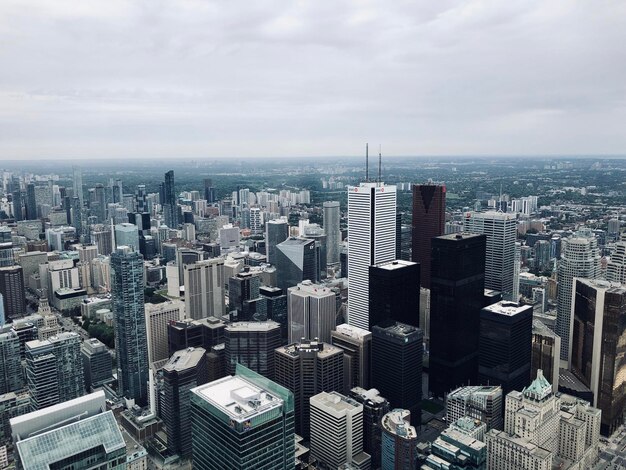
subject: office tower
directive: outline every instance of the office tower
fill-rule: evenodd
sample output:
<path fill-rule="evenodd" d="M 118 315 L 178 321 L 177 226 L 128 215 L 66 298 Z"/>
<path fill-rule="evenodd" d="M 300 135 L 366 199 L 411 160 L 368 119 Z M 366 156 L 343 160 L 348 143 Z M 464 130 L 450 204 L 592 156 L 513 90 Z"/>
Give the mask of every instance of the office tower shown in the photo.
<path fill-rule="evenodd" d="M 557 313 L 556 332 L 561 338 L 561 360 L 571 364 L 571 348 L 570 343 L 573 327 L 573 323 L 571 314 L 573 281 L 575 277 L 591 279 L 596 279 L 599 275 L 600 257 L 597 240 L 590 230 L 583 230 L 576 233 L 573 237 L 561 239 L 561 258 L 558 264 L 557 279 L 558 283 L 557 294 Z"/>
<path fill-rule="evenodd" d="M 81 338 L 76 332 L 63 332 L 45 341 L 35 340 L 27 342 L 25 346 L 26 372 L 27 383 L 32 402 L 31 403 L 33 410 L 38 410 L 46 407 L 82 396 L 85 390 L 84 385 L 84 375 L 82 359 L 80 351 L 81 345 Z"/>
<path fill-rule="evenodd" d="M 263 217 L 263 213 L 259 207 L 251 207 L 250 210 L 250 227 L 252 234 L 262 234 Z"/>
<path fill-rule="evenodd" d="M 275 352 L 275 371 L 274 380 L 279 384 L 293 391 L 295 407 L 295 427 L 298 434 L 307 439 L 309 435 L 310 411 L 309 398 L 323 391 L 343 391 L 343 352 L 340 348 L 316 341 L 303 341 L 278 348 Z"/>
<path fill-rule="evenodd" d="M 611 256 L 607 264 L 606 277 L 608 281 L 621 283 L 622 284 L 626 284 L 626 232 L 621 234 L 620 241 L 615 243 L 615 250 Z"/>
<path fill-rule="evenodd" d="M 601 430 L 603 435 L 610 436 L 623 422 L 623 416 L 626 409 L 626 360 L 623 349 L 626 342 L 626 287 L 618 283 L 574 278 L 573 323 L 571 369 L 593 393 L 593 405 L 602 411 Z"/>
<path fill-rule="evenodd" d="M 355 387 L 360 387 L 367 390 L 370 386 L 371 349 L 372 337 L 371 332 L 346 324 L 341 324 L 336 327 L 335 331 L 331 331 L 331 344 L 340 348 L 344 351 L 344 390 L 350 390 Z"/>
<path fill-rule="evenodd" d="M 0 242 L 0 267 L 6 267 L 15 265 L 15 260 L 13 250 L 13 243 L 10 241 L 6 242 Z"/>
<path fill-rule="evenodd" d="M 23 385 L 21 361 L 20 351 L 21 347 L 18 335 L 13 329 L 5 332 L 0 332 L 0 395 L 21 389 Z"/>
<path fill-rule="evenodd" d="M 199 320 L 195 320 L 187 318 L 177 321 L 170 321 L 168 325 L 168 349 L 170 356 L 174 354 L 174 352 L 191 347 L 201 347 L 208 351 L 215 346 L 224 343 L 224 331 L 226 324 L 222 321 L 214 317 L 209 317 Z"/>
<path fill-rule="evenodd" d="M 418 328 L 397 322 L 386 325 L 377 325 L 372 328 L 372 385 L 388 400 L 392 407 L 409 409 L 417 423 L 421 422 L 419 404 L 422 398 L 422 374 L 423 332 Z"/>
<path fill-rule="evenodd" d="M 211 316 L 219 318 L 226 314 L 225 295 L 224 262 L 223 258 L 215 258 L 207 260 L 199 261 L 193 264 L 187 264 L 183 266 L 183 273 L 185 289 L 185 311 L 188 318 L 199 319 Z"/>
<path fill-rule="evenodd" d="M 480 315 L 479 364 L 478 375 L 479 383 L 501 385 L 505 394 L 512 390 L 520 390 L 530 383 L 530 366 L 532 354 L 532 306 L 528 305 L 524 306 L 504 301 L 482 308 Z"/>
<path fill-rule="evenodd" d="M 147 197 L 146 189 L 146 185 L 140 184 L 142 185 L 137 185 L 134 195 L 134 206 L 131 212 L 135 211 L 139 213 L 149 212 L 148 209 L 146 195 Z"/>
<path fill-rule="evenodd" d="M 86 231 L 88 234 L 89 230 L 84 226 L 83 208 L 82 208 L 80 199 L 75 196 L 71 200 L 71 207 L 72 213 L 71 222 L 72 226 L 76 228 L 76 234 L 78 238 L 85 235 Z"/>
<path fill-rule="evenodd" d="M 287 343 L 288 337 L 288 316 L 287 297 L 280 288 L 276 287 L 260 286 L 259 291 L 259 296 L 265 300 L 267 315 L 267 319 L 275 321 L 281 325 L 281 332 L 282 344 Z"/>
<path fill-rule="evenodd" d="M 82 343 L 81 348 L 81 354 L 82 358 L 86 389 L 89 390 L 93 387 L 112 381 L 112 357 L 105 345 L 96 338 L 91 338 Z"/>
<path fill-rule="evenodd" d="M 163 188 L 164 198 L 162 203 L 163 207 L 164 223 L 171 228 L 177 228 L 179 224 L 177 200 L 174 178 L 174 171 L 171 170 L 165 173 L 165 180 Z"/>
<path fill-rule="evenodd" d="M 396 234 L 396 187 L 384 185 L 384 183 L 366 183 L 353 187 L 348 187 L 348 276 L 349 280 L 348 319 L 349 324 L 365 329 L 370 329 L 369 314 L 369 266 L 395 260 Z"/>
<path fill-rule="evenodd" d="M 484 234 L 486 238 L 485 283 L 485 288 L 502 292 L 503 300 L 518 300 L 512 298 L 514 292 L 515 254 L 515 244 L 517 232 L 516 215 L 491 211 L 486 213 L 470 212 L 465 216 L 464 225 L 464 230 L 471 233 Z"/>
<path fill-rule="evenodd" d="M 0 394 L 0 446 L 7 446 L 12 444 L 12 434 L 11 430 L 10 419 L 26 414 L 31 412 L 30 397 L 28 392 L 22 391 L 17 393 L 11 392 L 4 394 Z M 6 460 L 4 463 L 5 467 L 9 466 Z"/>
<path fill-rule="evenodd" d="M 340 213 L 340 203 L 337 201 L 327 201 L 323 203 L 323 222 L 324 232 L 327 238 L 327 248 L 326 252 L 327 258 L 327 264 L 332 265 L 339 264 L 339 258 L 341 242 L 341 237 L 340 222 L 341 218 Z"/>
<path fill-rule="evenodd" d="M 382 417 L 390 411 L 389 402 L 379 394 L 378 390 L 374 389 L 365 390 L 359 387 L 354 387 L 350 392 L 350 396 L 355 400 L 363 405 L 363 450 L 371 456 L 371 465 L 373 469 L 380 468 L 381 463 Z"/>
<path fill-rule="evenodd" d="M 396 321 L 418 327 L 419 323 L 420 289 L 420 264 L 409 261 L 396 260 L 369 266 L 369 317 L 370 327 L 378 325 L 386 321 Z"/>
<path fill-rule="evenodd" d="M 83 194 L 82 173 L 80 168 L 76 166 L 73 166 L 73 196 L 79 198 L 81 207 L 83 206 L 83 199 L 84 195 Z"/>
<path fill-rule="evenodd" d="M 204 193 L 203 195 L 205 200 L 210 204 L 217 202 L 217 197 L 215 188 L 213 185 L 212 179 L 203 179 L 204 187 Z"/>
<path fill-rule="evenodd" d="M 430 299 L 430 358 L 429 381 L 430 390 L 436 397 L 443 397 L 451 390 L 463 384 L 476 383 L 478 367 L 478 351 L 480 310 L 484 305 L 484 285 L 486 237 L 482 235 L 468 234 L 450 234 L 432 239 L 432 265 Z"/>
<path fill-rule="evenodd" d="M 16 222 L 24 220 L 23 198 L 23 194 L 20 188 L 19 180 L 15 179 L 14 182 L 14 189 L 12 193 L 12 210 L 14 219 Z"/>
<path fill-rule="evenodd" d="M 397 469 L 410 470 L 417 470 L 417 434 L 415 428 L 410 425 L 411 414 L 409 410 L 401 409 L 394 409 L 382 417 L 382 470 L 393 470 Z"/>
<path fill-rule="evenodd" d="M 337 311 L 336 295 L 334 291 L 321 285 L 314 284 L 309 281 L 304 281 L 294 287 L 290 287 L 287 292 L 288 304 L 288 323 L 289 327 L 288 342 L 292 343 L 304 338 L 316 338 L 323 342 L 330 342 L 331 332 L 336 327 Z"/>
<path fill-rule="evenodd" d="M 227 224 L 219 229 L 219 240 L 220 246 L 223 251 L 236 251 L 239 249 L 240 239 L 240 228 L 231 224 Z"/>
<path fill-rule="evenodd" d="M 113 313 L 115 325 L 115 347 L 117 358 L 118 380 L 118 395 L 135 400 L 136 404 L 142 406 L 146 404 L 148 399 L 148 392 L 147 387 L 149 366 L 144 303 L 143 258 L 141 254 L 122 246 L 117 248 L 116 252 L 112 253 L 110 258 L 111 276 L 111 296 Z"/>
<path fill-rule="evenodd" d="M 6 320 L 16 317 L 20 317 L 26 315 L 26 306 L 24 286 L 24 281 L 22 271 L 22 266 L 12 266 L 0 267 L 0 293 L 3 299 L 5 316 Z"/>
<path fill-rule="evenodd" d="M 193 468 L 200 468 L 208 470 L 260 468 L 288 470 L 293 468 L 295 457 L 294 414 L 294 398 L 292 393 L 279 385 L 241 366 L 237 366 L 236 375 L 223 378 L 191 390 L 191 414 L 193 457 Z M 216 447 L 215 442 L 223 443 Z"/>
<path fill-rule="evenodd" d="M 166 426 L 168 449 L 182 458 L 188 458 L 192 452 L 191 405 L 191 389 L 208 383 L 208 366 L 206 354 L 206 350 L 202 348 L 188 348 L 174 353 L 171 358 L 163 368 L 163 388 L 164 394 L 161 415 Z"/>
<path fill-rule="evenodd" d="M 307 223 L 302 228 L 301 235 L 303 238 L 310 239 L 315 241 L 315 249 L 317 269 L 318 270 L 320 279 L 325 279 L 327 276 L 327 238 L 322 228 L 317 224 Z"/>
<path fill-rule="evenodd" d="M 94 244 L 98 247 L 98 254 L 106 256 L 110 255 L 113 251 L 112 242 L 112 234 L 109 226 L 103 225 L 96 225 L 91 228 L 90 237 L 90 242 Z"/>
<path fill-rule="evenodd" d="M 558 392 L 560 357 L 560 347 L 561 341 L 560 337 L 539 320 L 532 319 L 532 348 L 531 367 L 530 376 L 534 377 L 539 369 L 543 370 L 543 374 L 547 377 L 552 384 L 554 393 Z"/>
<path fill-rule="evenodd" d="M 90 207 L 92 209 L 91 214 L 96 216 L 99 223 L 106 224 L 107 222 L 107 210 L 105 190 L 104 186 L 100 183 L 95 184 L 95 198 L 93 202 L 91 202 Z"/>
<path fill-rule="evenodd" d="M 37 208 L 35 191 L 35 187 L 34 183 L 29 183 L 26 187 L 26 216 L 27 220 L 33 220 L 37 219 Z"/>
<path fill-rule="evenodd" d="M 175 300 L 156 304 L 148 303 L 144 304 L 148 353 L 148 357 L 150 364 L 168 359 L 170 356 L 168 348 L 168 324 L 173 321 L 182 320 L 185 314 L 185 308 L 182 302 Z"/>
<path fill-rule="evenodd" d="M 261 322 L 235 322 L 226 326 L 224 332 L 224 339 L 227 373 L 234 374 L 238 363 L 270 379 L 274 378 L 275 362 L 275 351 L 281 344 L 280 325 L 273 321 L 263 321 Z"/>
<path fill-rule="evenodd" d="M 247 271 L 235 274 L 235 276 L 229 278 L 229 309 L 231 316 L 231 321 L 259 321 L 267 319 L 265 300 L 260 297 L 260 278 L 258 274 Z"/>
<path fill-rule="evenodd" d="M 422 185 L 413 185 L 412 246 L 412 260 L 420 265 L 421 273 L 420 278 L 422 287 L 430 289 L 431 265 L 431 239 L 444 235 L 445 215 L 445 203 L 446 189 L 444 185 L 426 184 Z"/>
<path fill-rule="evenodd" d="M 359 469 L 370 468 L 371 456 L 363 451 L 363 406 L 355 400 L 333 391 L 329 393 L 322 392 L 310 398 L 311 427 L 310 446 L 311 455 L 321 465 L 330 468 L 339 468 L 345 464 L 352 464 L 352 468 Z"/>
<path fill-rule="evenodd" d="M 139 239 L 138 230 L 137 226 L 131 223 L 123 223 L 114 226 L 115 236 L 115 242 L 117 246 L 126 246 L 130 247 L 134 251 L 139 251 Z"/>
<path fill-rule="evenodd" d="M 447 394 L 446 401 L 446 422 L 450 423 L 458 421 L 462 417 L 467 416 L 480 421 L 486 425 L 487 429 L 503 429 L 503 412 L 504 400 L 501 386 L 491 385 L 486 385 L 482 386 L 466 386 L 458 388 Z"/>
<path fill-rule="evenodd" d="M 277 269 L 278 281 L 278 286 L 286 293 L 288 288 L 292 287 L 305 280 L 316 282 L 320 282 L 320 274 L 316 249 L 316 245 L 314 240 L 303 238 L 290 237 L 276 246 L 275 259 L 274 263 Z"/>
<path fill-rule="evenodd" d="M 451 426 L 440 434 L 431 445 L 431 453 L 427 458 L 423 467 L 434 470 L 445 469 L 454 469 L 461 468 L 465 470 L 486 470 L 487 454 L 487 447 L 485 443 Z M 470 420 L 470 425 L 475 423 Z"/>

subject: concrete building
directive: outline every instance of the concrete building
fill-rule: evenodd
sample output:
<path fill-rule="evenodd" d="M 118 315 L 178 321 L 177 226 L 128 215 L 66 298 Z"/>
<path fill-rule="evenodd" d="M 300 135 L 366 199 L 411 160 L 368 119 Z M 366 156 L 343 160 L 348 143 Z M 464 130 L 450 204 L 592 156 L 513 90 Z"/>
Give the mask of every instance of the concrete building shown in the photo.
<path fill-rule="evenodd" d="M 455 422 L 464 417 L 469 417 L 480 421 L 486 425 L 487 429 L 497 429 L 502 430 L 504 425 L 503 420 L 503 412 L 504 400 L 501 386 L 466 386 L 455 389 L 448 394 L 446 398 L 446 422 L 451 423 Z"/>
<path fill-rule="evenodd" d="M 382 421 L 383 416 L 390 411 L 389 402 L 379 394 L 378 390 L 374 389 L 365 390 L 359 387 L 354 387 L 350 392 L 350 397 L 363 405 L 363 450 L 370 455 L 372 468 L 380 468 L 381 463 Z"/>
<path fill-rule="evenodd" d="M 341 236 L 340 223 L 341 219 L 340 208 L 340 203 L 337 201 L 327 201 L 323 203 L 323 222 L 324 232 L 326 236 L 327 250 L 326 248 L 327 264 L 331 265 L 335 265 L 339 264 L 339 257 L 341 242 Z"/>
<path fill-rule="evenodd" d="M 193 264 L 185 264 L 183 273 L 185 290 L 185 310 L 188 317 L 194 319 L 199 319 L 212 316 L 220 319 L 226 312 L 225 295 L 224 260 L 221 258 L 214 258 L 209 260 L 199 261 Z"/>
<path fill-rule="evenodd" d="M 344 352 L 344 390 L 350 390 L 355 387 L 360 387 L 364 389 L 369 389 L 371 380 L 370 376 L 371 366 L 372 333 L 366 330 L 346 324 L 342 324 L 337 326 L 335 330 L 331 332 L 331 344 L 340 347 Z"/>
<path fill-rule="evenodd" d="M 323 342 L 329 343 L 331 338 L 331 331 L 336 328 L 337 308 L 336 293 L 331 289 L 308 281 L 304 281 L 295 286 L 289 288 L 287 292 L 288 320 L 288 342 L 292 343 L 304 338 L 317 338 Z"/>
<path fill-rule="evenodd" d="M 394 470 L 398 469 L 409 470 L 417 470 L 417 435 L 415 427 L 410 425 L 410 411 L 402 409 L 395 409 L 382 417 L 382 470 Z"/>
<path fill-rule="evenodd" d="M 235 322 L 226 326 L 224 330 L 224 339 L 226 362 L 226 373 L 234 374 L 238 363 L 270 379 L 274 378 L 275 362 L 275 356 L 274 351 L 281 345 L 281 336 L 280 325 L 273 321 L 264 321 L 260 322 Z"/>
<path fill-rule="evenodd" d="M 149 361 L 151 364 L 170 358 L 168 347 L 168 325 L 173 321 L 178 321 L 183 319 L 185 315 L 185 306 L 180 300 L 174 300 L 156 304 L 148 303 L 144 304 L 145 315 L 147 344 Z"/>
<path fill-rule="evenodd" d="M 460 468 L 467 470 L 487 470 L 487 447 L 485 443 L 452 426 L 440 434 L 431 445 L 431 453 L 427 458 L 425 464 L 420 468 L 423 470 L 444 470 Z"/>
<path fill-rule="evenodd" d="M 102 342 L 95 338 L 91 338 L 82 343 L 81 348 L 81 353 L 83 364 L 86 391 L 94 387 L 109 382 L 113 380 L 112 371 L 112 357 L 107 348 Z"/>

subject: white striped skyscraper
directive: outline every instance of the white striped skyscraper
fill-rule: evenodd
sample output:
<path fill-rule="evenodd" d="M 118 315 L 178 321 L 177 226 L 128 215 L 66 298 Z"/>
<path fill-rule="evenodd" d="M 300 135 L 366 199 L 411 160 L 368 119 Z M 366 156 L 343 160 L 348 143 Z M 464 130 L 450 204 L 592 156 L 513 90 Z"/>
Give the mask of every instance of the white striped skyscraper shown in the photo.
<path fill-rule="evenodd" d="M 323 220 L 324 232 L 327 238 L 327 252 L 327 264 L 338 264 L 339 262 L 341 240 L 340 221 L 340 203 L 337 201 L 327 201 L 323 203 Z"/>

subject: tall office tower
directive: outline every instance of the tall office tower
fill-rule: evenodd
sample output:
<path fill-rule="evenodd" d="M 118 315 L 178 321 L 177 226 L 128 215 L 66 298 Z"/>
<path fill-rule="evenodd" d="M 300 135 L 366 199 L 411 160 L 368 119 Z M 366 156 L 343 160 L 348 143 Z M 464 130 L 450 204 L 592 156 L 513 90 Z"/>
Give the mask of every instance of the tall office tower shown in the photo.
<path fill-rule="evenodd" d="M 371 350 L 372 336 L 371 332 L 346 324 L 341 324 L 336 327 L 335 331 L 331 331 L 331 344 L 340 347 L 344 352 L 344 390 L 350 390 L 355 387 L 360 387 L 366 389 L 370 387 Z"/>
<path fill-rule="evenodd" d="M 134 196 L 135 201 L 134 202 L 134 211 L 141 213 L 148 212 L 147 202 L 146 195 L 147 197 L 146 186 L 142 184 L 141 185 L 137 185 Z"/>
<path fill-rule="evenodd" d="M 606 277 L 607 281 L 618 282 L 622 284 L 626 284 L 626 232 L 621 234 L 620 241 L 616 242 L 615 246 L 615 250 L 607 264 Z"/>
<path fill-rule="evenodd" d="M 10 421 L 13 435 L 17 468 L 26 470 L 35 469 L 69 468 L 78 469 L 105 468 L 115 470 L 126 468 L 126 444 L 112 411 L 106 411 L 106 400 L 104 392 L 100 391 L 79 398 L 14 418 Z"/>
<path fill-rule="evenodd" d="M 6 332 L 0 332 L 0 395 L 15 391 L 21 389 L 23 385 L 21 361 L 20 349 L 21 347 L 18 335 L 13 329 Z"/>
<path fill-rule="evenodd" d="M 324 232 L 327 238 L 327 248 L 326 252 L 327 258 L 327 264 L 331 265 L 335 265 L 339 264 L 339 259 L 341 243 L 341 237 L 340 222 L 341 218 L 340 213 L 340 203 L 337 201 L 327 201 L 323 203 L 323 222 Z"/>
<path fill-rule="evenodd" d="M 147 387 L 149 363 L 144 305 L 143 259 L 140 253 L 130 251 L 128 247 L 117 247 L 117 252 L 112 253 L 110 258 L 111 276 L 111 296 L 115 328 L 115 347 L 117 358 L 118 380 L 119 395 L 132 399 L 140 406 L 147 404 L 148 396 L 148 391 Z"/>
<path fill-rule="evenodd" d="M 12 193 L 12 211 L 15 222 L 24 220 L 23 195 L 19 184 L 19 180 L 15 180 L 14 184 L 17 183 Z"/>
<path fill-rule="evenodd" d="M 168 348 L 170 356 L 174 354 L 174 352 L 191 347 L 201 347 L 208 351 L 212 348 L 224 342 L 224 331 L 226 324 L 222 321 L 214 317 L 209 317 L 201 320 L 193 320 L 188 318 L 178 321 L 170 321 L 168 325 Z"/>
<path fill-rule="evenodd" d="M 298 434 L 308 440 L 309 434 L 310 412 L 309 398 L 323 391 L 343 391 L 343 351 L 337 347 L 316 341 L 306 341 L 281 347 L 275 350 L 275 381 L 293 392 L 295 405 L 295 427 Z"/>
<path fill-rule="evenodd" d="M 115 203 L 120 203 L 123 201 L 123 197 L 124 193 L 122 180 L 118 179 L 110 179 L 111 192 L 112 202 Z"/>
<path fill-rule="evenodd" d="M 36 200 L 35 187 L 34 183 L 28 183 L 26 189 L 26 216 L 28 220 L 33 220 L 37 219 L 37 207 Z"/>
<path fill-rule="evenodd" d="M 558 264 L 557 279 L 558 283 L 557 292 L 557 309 L 556 332 L 561 338 L 561 361 L 566 361 L 568 366 L 571 365 L 571 356 L 572 352 L 570 341 L 572 337 L 573 325 L 571 310 L 572 305 L 573 281 L 575 277 L 590 279 L 596 279 L 600 272 L 600 255 L 597 240 L 590 229 L 577 232 L 572 238 L 565 238 L 561 240 L 561 258 Z"/>
<path fill-rule="evenodd" d="M 250 227 L 252 234 L 262 234 L 263 218 L 263 213 L 259 207 L 251 207 L 250 210 Z"/>
<path fill-rule="evenodd" d="M 259 291 L 259 296 L 265 300 L 267 315 L 267 319 L 275 321 L 281 325 L 281 332 L 282 344 L 287 343 L 288 337 L 288 316 L 287 297 L 280 288 L 276 287 L 260 286 Z"/>
<path fill-rule="evenodd" d="M 420 291 L 420 264 L 409 261 L 396 260 L 369 266 L 369 317 L 370 327 L 381 324 L 386 321 L 396 321 L 418 327 L 419 323 Z"/>
<path fill-rule="evenodd" d="M 366 183 L 353 187 L 348 187 L 348 271 L 349 285 L 348 310 L 348 324 L 369 330 L 371 326 L 369 319 L 369 266 L 395 260 L 396 234 L 396 187 L 384 185 L 384 183 Z"/>
<path fill-rule="evenodd" d="M 85 230 L 83 216 L 83 210 L 79 197 L 74 196 L 71 201 L 71 205 L 72 215 L 71 219 L 72 225 L 76 230 L 76 235 L 79 239 L 86 234 L 84 233 L 90 230 Z"/>
<path fill-rule="evenodd" d="M 452 469 L 461 468 L 465 470 L 486 470 L 487 452 L 487 447 L 485 443 L 469 435 L 462 430 L 456 429 L 451 426 L 440 434 L 431 445 L 431 453 L 427 458 L 422 468 L 433 469 Z M 473 420 L 468 423 L 474 425 Z"/>
<path fill-rule="evenodd" d="M 502 301 L 483 308 L 480 314 L 480 328 L 478 372 L 479 382 L 484 384 L 488 383 L 501 385 L 505 394 L 513 390 L 521 390 L 530 383 L 530 366 L 532 354 L 532 305 L 520 306 L 514 303 Z"/>
<path fill-rule="evenodd" d="M 85 392 L 84 381 L 84 373 L 81 352 L 81 338 L 76 332 L 63 332 L 45 341 L 35 340 L 27 342 L 25 346 L 26 368 L 26 374 L 29 392 L 31 396 L 33 410 L 38 410 L 46 407 L 82 396 Z"/>
<path fill-rule="evenodd" d="M 185 315 L 185 308 L 183 302 L 176 300 L 155 304 L 149 303 L 145 303 L 144 308 L 145 312 L 146 332 L 148 352 L 148 356 L 150 364 L 168 359 L 170 356 L 168 348 L 168 324 L 173 321 L 177 321 L 182 320 Z"/>
<path fill-rule="evenodd" d="M 286 240 L 289 236 L 289 226 L 286 218 L 281 218 L 268 221 L 266 224 L 266 234 L 265 234 L 267 258 L 267 263 L 275 264 L 276 256 L 276 246 Z"/>
<path fill-rule="evenodd" d="M 325 279 L 327 276 L 327 238 L 322 228 L 317 224 L 308 223 L 304 225 L 301 235 L 303 238 L 314 240 L 315 242 L 316 263 L 318 267 L 319 275 L 320 279 Z"/>
<path fill-rule="evenodd" d="M 515 254 L 515 244 L 517 232 L 516 221 L 516 215 L 491 211 L 486 213 L 470 212 L 465 216 L 464 225 L 464 230 L 471 233 L 484 234 L 486 239 L 485 282 L 485 288 L 502 292 L 503 300 L 518 300 L 512 298 L 514 292 Z"/>
<path fill-rule="evenodd" d="M 237 364 L 241 364 L 254 371 L 270 379 L 274 378 L 275 366 L 275 351 L 281 344 L 280 325 L 273 321 L 264 321 L 262 322 L 235 322 L 226 326 L 224 332 L 224 339 L 227 373 L 233 374 Z"/>
<path fill-rule="evenodd" d="M 193 468 L 212 470 L 219 470 L 227 468 L 245 469 L 249 468 L 286 470 L 294 468 L 295 452 L 294 415 L 294 397 L 290 391 L 242 366 L 237 366 L 236 375 L 223 378 L 191 390 L 191 414 L 193 457 Z M 214 444 L 220 442 L 219 446 Z"/>
<path fill-rule="evenodd" d="M 479 420 L 486 425 L 487 429 L 503 429 L 503 414 L 504 398 L 501 386 L 486 386 L 466 386 L 458 388 L 447 394 L 446 401 L 446 422 L 451 423 L 458 421 L 462 417 L 467 416 L 474 419 Z"/>
<path fill-rule="evenodd" d="M 217 196 L 215 187 L 213 185 L 212 179 L 204 179 L 204 193 L 203 195 L 205 200 L 210 204 L 217 202 Z"/>
<path fill-rule="evenodd" d="M 6 242 L 0 242 L 0 267 L 4 267 L 11 266 L 15 265 L 15 261 L 13 247 L 13 243 L 10 241 Z"/>
<path fill-rule="evenodd" d="M 229 278 L 229 310 L 231 315 L 231 321 L 256 321 L 263 320 L 267 318 L 265 299 L 260 297 L 260 278 L 258 274 L 247 271 L 235 274 L 235 276 Z"/>
<path fill-rule="evenodd" d="M 226 314 L 225 295 L 224 259 L 220 258 L 214 258 L 207 260 L 199 261 L 193 264 L 185 264 L 183 267 L 183 273 L 185 289 L 185 311 L 188 318 L 199 319 L 211 316 L 219 318 Z"/>
<path fill-rule="evenodd" d="M 101 255 L 108 256 L 113 252 L 112 241 L 112 234 L 109 226 L 103 225 L 96 225 L 91 228 L 90 235 L 90 242 L 94 244 L 98 247 L 98 254 Z"/>
<path fill-rule="evenodd" d="M 412 260 L 419 263 L 421 270 L 420 278 L 422 287 L 430 289 L 431 271 L 431 239 L 444 235 L 445 217 L 445 203 L 446 189 L 444 185 L 426 184 L 422 185 L 413 185 L 412 248 Z"/>
<path fill-rule="evenodd" d="M 163 193 L 164 198 L 162 203 L 163 209 L 164 221 L 167 226 L 171 228 L 177 228 L 179 224 L 177 201 L 174 178 L 174 171 L 171 170 L 165 173 L 164 194 Z"/>
<path fill-rule="evenodd" d="M 78 198 L 80 201 L 80 205 L 82 208 L 84 199 L 83 190 L 82 176 L 82 172 L 80 168 L 74 165 L 73 170 L 73 196 Z"/>
<path fill-rule="evenodd" d="M 323 342 L 330 342 L 331 332 L 336 327 L 337 313 L 337 304 L 335 292 L 329 288 L 305 280 L 294 287 L 290 287 L 287 292 L 288 302 L 288 323 L 289 327 L 288 342 L 292 343 L 304 338 L 316 338 Z"/>
<path fill-rule="evenodd" d="M 115 236 L 114 240 L 117 246 L 126 246 L 130 247 L 134 251 L 139 251 L 139 238 L 138 229 L 136 225 L 127 222 L 120 224 L 114 226 Z M 112 247 L 113 249 L 116 247 Z"/>
<path fill-rule="evenodd" d="M 543 374 L 549 379 L 552 384 L 554 393 L 558 392 L 560 360 L 560 347 L 561 341 L 560 337 L 539 320 L 532 319 L 532 352 L 530 376 L 535 377 L 539 369 L 543 370 Z"/>
<path fill-rule="evenodd" d="M 482 235 L 464 234 L 450 234 L 432 239 L 432 265 L 430 299 L 430 361 L 429 384 L 430 390 L 435 396 L 442 397 L 451 390 L 463 384 L 476 383 L 478 367 L 478 351 L 480 310 L 484 305 L 484 285 L 486 237 Z"/>
<path fill-rule="evenodd" d="M 350 391 L 350 396 L 355 400 L 363 405 L 363 439 L 364 441 L 363 450 L 371 456 L 371 464 L 372 468 L 380 468 L 381 462 L 382 417 L 390 411 L 389 402 L 379 394 L 378 390 L 374 389 L 366 390 L 357 386 Z"/>
<path fill-rule="evenodd" d="M 6 320 L 7 319 L 24 316 L 26 313 L 26 305 L 23 274 L 21 265 L 0 267 L 0 293 L 2 296 Z"/>
<path fill-rule="evenodd" d="M 410 426 L 411 414 L 409 410 L 401 409 L 394 409 L 382 417 L 382 470 L 393 470 L 397 469 L 410 470 L 417 470 L 417 434 L 414 426 Z"/>
<path fill-rule="evenodd" d="M 86 389 L 89 390 L 93 387 L 112 381 L 112 357 L 107 348 L 102 342 L 95 338 L 91 338 L 82 343 L 81 348 L 81 354 L 82 358 Z"/>
<path fill-rule="evenodd" d="M 626 360 L 623 349 L 626 342 L 626 286 L 621 284 L 574 278 L 573 326 L 571 368 L 578 378 L 593 392 L 594 406 L 602 410 L 601 431 L 603 435 L 610 436 L 623 422 L 623 416 L 626 409 Z"/>
<path fill-rule="evenodd" d="M 168 449 L 182 458 L 188 458 L 192 452 L 191 405 L 191 389 L 208 383 L 208 366 L 206 354 L 206 350 L 202 348 L 188 348 L 174 353 L 171 358 L 163 368 L 163 386 L 164 394 L 161 415 L 166 427 Z"/>
<path fill-rule="evenodd" d="M 278 280 L 277 284 L 285 293 L 290 288 L 305 280 L 316 282 L 320 282 L 320 272 L 318 262 L 318 254 L 316 251 L 316 244 L 314 240 L 303 238 L 290 237 L 276 246 L 275 259 L 275 264 L 277 271 Z"/>
<path fill-rule="evenodd" d="M 515 242 L 514 268 L 513 285 L 513 290 L 511 296 L 511 300 L 514 302 L 519 302 L 520 294 L 519 295 L 520 280 L 521 258 L 521 242 Z"/>
<path fill-rule="evenodd" d="M 311 427 L 310 446 L 310 454 L 320 465 L 335 469 L 351 463 L 351 468 L 360 469 L 369 469 L 371 464 L 371 456 L 363 451 L 363 405 L 353 399 L 334 391 L 329 393 L 322 392 L 310 398 Z"/>
<path fill-rule="evenodd" d="M 419 404 L 422 398 L 422 374 L 423 332 L 418 328 L 397 322 L 386 325 L 377 325 L 372 328 L 372 385 L 388 400 L 392 407 L 402 408 L 410 410 L 416 423 L 420 422 L 421 416 Z"/>
<path fill-rule="evenodd" d="M 96 216 L 99 223 L 107 224 L 107 208 L 105 190 L 104 186 L 100 183 L 95 184 L 95 205 L 96 207 L 95 212 L 91 214 Z"/>

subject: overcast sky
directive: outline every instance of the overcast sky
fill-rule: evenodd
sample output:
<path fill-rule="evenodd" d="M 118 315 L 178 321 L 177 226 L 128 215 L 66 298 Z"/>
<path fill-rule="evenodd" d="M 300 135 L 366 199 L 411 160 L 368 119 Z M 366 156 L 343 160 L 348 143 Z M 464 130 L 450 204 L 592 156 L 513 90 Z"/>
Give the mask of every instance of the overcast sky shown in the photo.
<path fill-rule="evenodd" d="M 385 155 L 626 154 L 626 1 L 507 0 L 461 1 L 442 0 L 406 1 L 331 0 L 301 1 L 87 0 L 1 0 L 0 5 L 0 159 L 37 158 L 293 156 L 361 155 L 365 141 L 376 147 L 381 143 Z"/>

